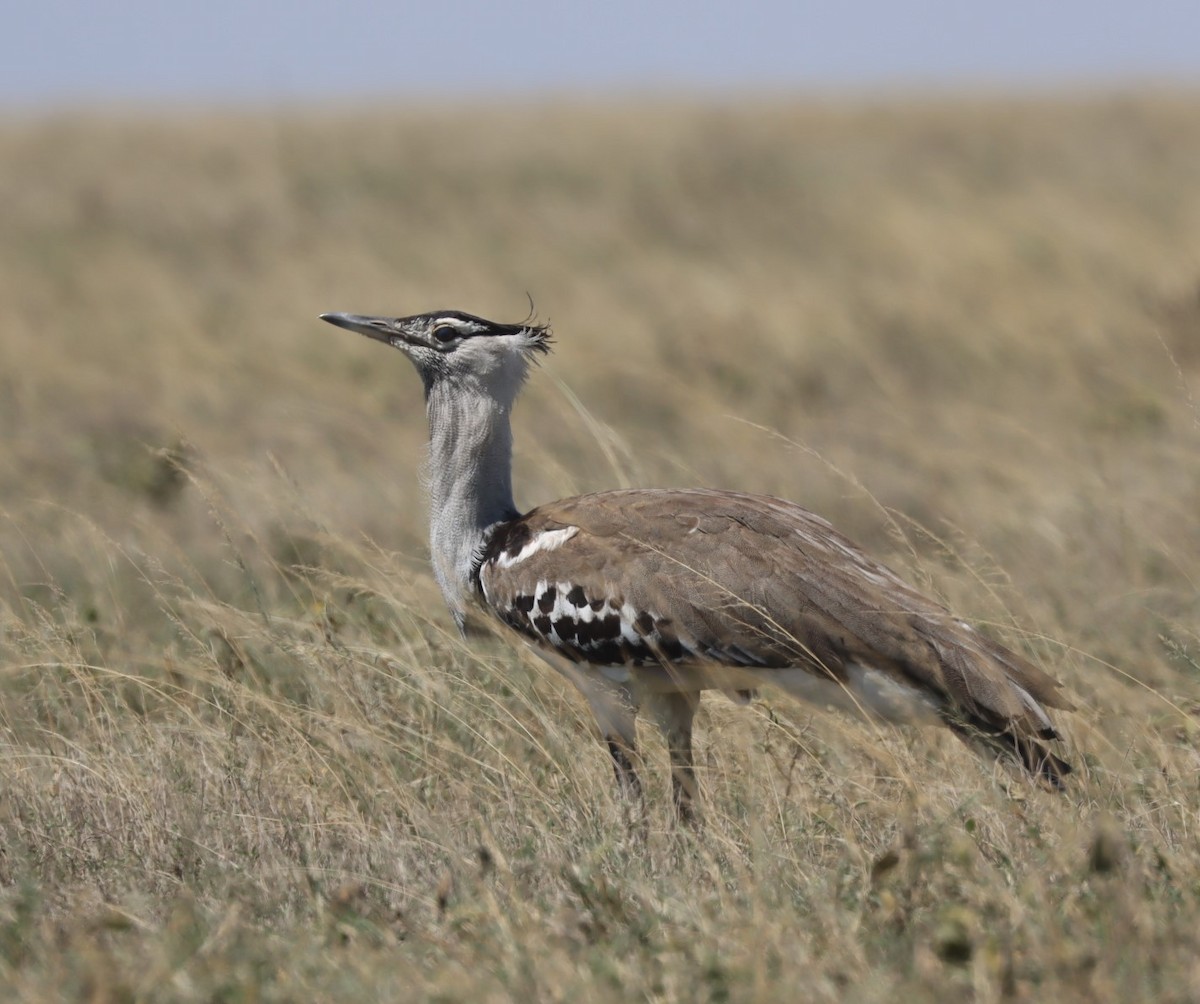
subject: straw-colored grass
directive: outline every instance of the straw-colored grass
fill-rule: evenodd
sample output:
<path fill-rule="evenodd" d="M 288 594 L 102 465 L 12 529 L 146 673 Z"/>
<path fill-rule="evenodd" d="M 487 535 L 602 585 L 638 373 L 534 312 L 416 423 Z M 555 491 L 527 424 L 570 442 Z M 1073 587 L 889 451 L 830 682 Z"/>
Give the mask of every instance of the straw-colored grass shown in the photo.
<path fill-rule="evenodd" d="M 1194 93 L 1066 100 L 497 107 L 230 114 L 57 115 L 0 124 L 0 983 L 11 1001 L 676 1000 L 680 1001 L 1193 1000 L 1200 996 L 1200 145 Z M 456 637 L 427 571 L 419 471 L 424 435 L 420 385 L 400 355 L 317 322 L 320 310 L 403 314 L 450 306 L 508 320 L 527 314 L 526 291 L 557 330 L 557 346 L 516 411 L 518 502 L 625 484 L 727 486 L 788 496 L 824 514 L 894 567 L 1063 679 L 1080 710 L 1060 717 L 1077 778 L 1064 797 L 1044 792 L 937 733 L 885 731 L 767 694 L 748 709 L 707 697 L 697 722 L 704 825 L 672 825 L 662 745 L 649 733 L 648 825 L 632 824 L 578 695 L 525 652 Z"/>

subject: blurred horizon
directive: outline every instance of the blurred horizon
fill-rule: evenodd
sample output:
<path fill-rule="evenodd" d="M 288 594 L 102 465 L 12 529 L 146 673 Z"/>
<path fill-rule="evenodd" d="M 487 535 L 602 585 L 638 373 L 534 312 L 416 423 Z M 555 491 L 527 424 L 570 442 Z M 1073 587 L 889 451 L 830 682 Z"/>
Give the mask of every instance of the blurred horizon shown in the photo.
<path fill-rule="evenodd" d="M 996 8 L 933 0 L 901 6 L 869 0 L 834 6 L 775 2 L 695 8 L 673 1 L 645 9 L 626 0 L 590 10 L 534 0 L 507 9 L 478 1 L 385 7 L 353 0 L 334 9 L 325 5 L 183 0 L 170 6 L 131 0 L 116 10 L 89 11 L 86 24 L 76 3 L 54 0 L 23 8 L 0 41 L 0 107 L 10 110 L 116 103 L 250 103 L 449 98 L 605 97 L 658 92 L 677 94 L 809 92 L 934 92 L 1195 85 L 1200 83 L 1200 6 L 1157 0 L 1129 9 L 1106 9 L 1074 0 L 1048 5 L 1023 0 Z"/>

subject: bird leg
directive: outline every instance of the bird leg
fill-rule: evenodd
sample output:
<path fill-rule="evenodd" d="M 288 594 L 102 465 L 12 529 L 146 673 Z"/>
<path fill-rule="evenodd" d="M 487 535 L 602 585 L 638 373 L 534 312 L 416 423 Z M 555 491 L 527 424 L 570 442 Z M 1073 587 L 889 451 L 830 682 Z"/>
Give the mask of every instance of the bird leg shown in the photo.
<path fill-rule="evenodd" d="M 615 776 L 621 794 L 631 801 L 641 801 L 643 797 L 641 782 L 634 763 L 636 750 L 619 737 L 608 735 L 605 739 L 612 759 Z"/>
<path fill-rule="evenodd" d="M 575 684 L 585 696 L 599 727 L 610 754 L 619 791 L 630 802 L 642 803 L 643 793 L 637 767 L 640 760 L 636 746 L 636 717 L 638 713 L 638 702 L 629 683 L 610 680 L 599 672 L 581 672 L 577 666 L 554 661 L 555 666 Z"/>
<path fill-rule="evenodd" d="M 695 821 L 695 802 L 698 795 L 698 784 L 695 776 L 692 740 L 692 722 L 700 700 L 698 692 L 661 692 L 644 695 L 644 705 L 666 737 L 671 768 L 673 802 L 680 821 L 690 823 Z"/>

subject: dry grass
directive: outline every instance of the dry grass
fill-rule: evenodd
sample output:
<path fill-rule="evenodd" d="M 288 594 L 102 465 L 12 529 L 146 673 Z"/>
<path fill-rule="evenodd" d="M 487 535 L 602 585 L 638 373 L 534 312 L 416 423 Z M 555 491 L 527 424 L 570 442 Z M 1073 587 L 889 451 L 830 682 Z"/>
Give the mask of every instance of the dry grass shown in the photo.
<path fill-rule="evenodd" d="M 1016 103 L 595 107 L 37 119 L 0 125 L 0 434 L 0 979 L 9 1000 L 782 1000 L 1191 1000 L 1200 995 L 1200 141 L 1193 93 Z M 669 826 L 662 749 L 645 834 L 629 826 L 578 698 L 558 679 L 500 644 L 466 647 L 453 633 L 425 569 L 418 462 L 424 434 L 419 385 L 401 358 L 315 321 L 319 310 L 405 313 L 450 305 L 506 319 L 524 315 L 526 289 L 558 328 L 559 344 L 517 412 L 519 501 L 624 483 L 729 486 L 790 496 L 824 513 L 892 564 L 1061 676 L 1081 707 L 1064 720 L 1079 781 L 1059 798 L 967 756 L 951 737 L 879 731 L 770 697 L 747 710 L 707 699 L 698 722 L 706 821 L 695 833 Z"/>

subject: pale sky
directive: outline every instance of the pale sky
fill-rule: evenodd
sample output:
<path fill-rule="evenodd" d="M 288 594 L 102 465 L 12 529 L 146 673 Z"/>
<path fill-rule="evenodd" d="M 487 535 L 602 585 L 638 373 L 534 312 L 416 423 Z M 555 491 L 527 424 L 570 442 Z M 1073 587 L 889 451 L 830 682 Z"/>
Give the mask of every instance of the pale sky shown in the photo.
<path fill-rule="evenodd" d="M 534 0 L 505 3 L 464 0 L 317 3 L 313 0 L 40 0 L 10 4 L 0 36 L 0 107 L 18 108 L 91 102 L 259 102 L 574 93 L 924 89 L 1200 83 L 1200 0 L 988 0 L 829 0 L 823 3 L 598 0 L 587 4 Z"/>

